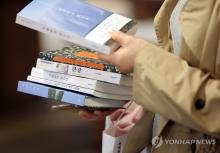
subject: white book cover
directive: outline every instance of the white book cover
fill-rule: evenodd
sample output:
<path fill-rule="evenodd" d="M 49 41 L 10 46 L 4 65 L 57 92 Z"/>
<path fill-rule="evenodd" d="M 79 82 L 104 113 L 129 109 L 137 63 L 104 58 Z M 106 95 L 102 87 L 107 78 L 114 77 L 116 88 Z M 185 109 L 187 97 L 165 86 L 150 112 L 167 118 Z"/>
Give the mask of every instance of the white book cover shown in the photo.
<path fill-rule="evenodd" d="M 39 58 L 37 59 L 36 68 L 38 68 L 43 69 L 49 71 L 60 73 L 63 73 L 71 75 L 83 77 L 93 79 L 110 83 L 128 86 L 131 86 L 132 84 L 132 77 L 129 75 L 124 75 L 119 73 L 115 73 L 111 72 L 98 70 L 84 67 L 75 65 L 67 64 L 56 62 L 45 60 Z"/>
<path fill-rule="evenodd" d="M 118 14 L 114 13 L 79 0 L 34 0 L 18 13 L 16 19 L 16 23 L 44 33 L 51 34 L 59 37 L 63 39 L 74 43 L 94 50 L 105 54 L 109 54 L 119 46 L 111 40 L 109 34 L 112 30 L 121 31 L 126 33 L 133 34 L 136 32 L 137 26 L 136 22 L 131 19 Z"/>
<path fill-rule="evenodd" d="M 28 76 L 27 79 L 29 81 L 35 82 L 48 85 L 57 87 L 73 91 L 77 91 L 78 92 L 87 94 L 95 96 L 101 98 L 111 99 L 118 100 L 130 100 L 131 98 L 132 97 L 128 95 L 112 94 L 106 93 L 95 91 L 96 90 L 81 87 L 68 84 L 58 82 L 50 80 L 40 78 L 31 76 Z"/>
<path fill-rule="evenodd" d="M 31 76 L 32 76 L 44 79 L 51 80 L 63 83 L 72 85 L 86 88 L 90 89 L 94 89 L 94 90 L 106 93 L 114 94 L 127 95 L 131 95 L 132 93 L 132 91 L 131 87 L 120 85 L 113 84 L 100 81 L 91 79 L 74 76 L 69 76 L 71 75 L 64 74 L 48 71 L 41 69 L 35 68 L 33 67 L 31 72 Z"/>

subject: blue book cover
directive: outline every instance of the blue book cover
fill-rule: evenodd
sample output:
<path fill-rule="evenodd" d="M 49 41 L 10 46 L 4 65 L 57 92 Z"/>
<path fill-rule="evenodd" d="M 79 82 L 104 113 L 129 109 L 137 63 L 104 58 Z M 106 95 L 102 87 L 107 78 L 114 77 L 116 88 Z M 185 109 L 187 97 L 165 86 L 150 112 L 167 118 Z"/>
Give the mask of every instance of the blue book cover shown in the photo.
<path fill-rule="evenodd" d="M 98 7 L 97 7 L 82 0 L 34 0 L 20 11 L 17 15 L 16 19 L 16 23 L 24 26 L 44 33 L 53 35 L 61 38 L 64 40 L 69 41 L 75 44 L 86 47 L 93 50 L 107 54 L 109 54 L 118 48 L 118 44 L 114 42 L 111 38 L 109 34 L 112 30 L 121 31 L 125 33 L 134 34 L 137 28 L 135 21 L 131 19 Z"/>
<path fill-rule="evenodd" d="M 35 83 L 24 81 L 20 81 L 18 82 L 17 91 L 29 94 L 46 98 L 50 98 L 55 100 L 60 101 L 71 104 L 82 106 L 84 106 L 85 101 L 88 96 L 86 95 L 81 94 L 68 91 L 59 89 L 52 87 Z"/>
<path fill-rule="evenodd" d="M 77 107 L 81 107 L 89 109 L 101 109 L 101 110 L 106 108 L 107 109 L 112 109 L 123 108 L 124 102 L 125 101 L 107 99 L 103 98 L 99 98 L 92 96 L 75 92 L 69 91 L 63 89 L 59 89 L 55 87 L 51 87 L 49 86 L 31 82 L 25 81 L 20 81 L 18 82 L 17 91 L 28 94 L 42 97 L 47 98 L 53 99 L 57 101 L 66 103 L 71 104 Z"/>
<path fill-rule="evenodd" d="M 25 7 L 22 11 L 18 13 L 18 15 L 32 20 L 36 22 L 43 23 L 49 26 L 54 27 L 60 29 L 65 29 L 65 31 L 73 32 L 74 33 L 83 37 L 88 33 L 97 25 L 103 21 L 106 18 L 112 14 L 112 12 L 99 8 L 90 4 L 88 4 L 79 0 L 33 0 L 30 4 Z"/>

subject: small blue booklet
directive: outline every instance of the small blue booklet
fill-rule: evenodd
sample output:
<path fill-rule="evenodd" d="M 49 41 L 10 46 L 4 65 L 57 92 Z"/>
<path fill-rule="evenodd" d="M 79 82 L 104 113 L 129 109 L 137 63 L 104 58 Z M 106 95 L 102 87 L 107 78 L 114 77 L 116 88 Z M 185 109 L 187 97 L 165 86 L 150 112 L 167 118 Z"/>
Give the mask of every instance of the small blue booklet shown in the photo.
<path fill-rule="evenodd" d="M 87 107 L 96 109 L 101 108 L 101 109 L 106 108 L 112 108 L 110 109 L 117 108 L 123 108 L 124 102 L 125 101 L 107 99 L 103 98 L 99 98 L 80 93 L 75 92 L 48 86 L 31 82 L 25 81 L 20 81 L 18 82 L 17 91 L 29 94 L 46 98 L 50 98 L 55 100 L 58 102 L 60 102 L 74 105 L 83 107 Z"/>
<path fill-rule="evenodd" d="M 134 34 L 136 30 L 136 22 L 131 19 L 95 6 L 79 0 L 34 0 L 18 13 L 16 19 L 16 23 L 17 23 L 30 28 L 41 32 L 46 33 L 52 34 L 61 38 L 65 40 L 70 41 L 74 43 L 109 55 L 112 51 L 118 47 L 111 39 L 108 33 L 113 30 L 126 32 L 127 33 Z"/>

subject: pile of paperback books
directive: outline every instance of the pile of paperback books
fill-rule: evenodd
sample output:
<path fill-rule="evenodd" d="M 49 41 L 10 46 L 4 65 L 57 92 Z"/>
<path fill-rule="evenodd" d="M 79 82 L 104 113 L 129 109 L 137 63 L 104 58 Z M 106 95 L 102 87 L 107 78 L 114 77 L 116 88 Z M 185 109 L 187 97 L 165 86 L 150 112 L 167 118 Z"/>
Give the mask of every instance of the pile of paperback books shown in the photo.
<path fill-rule="evenodd" d="M 123 107 L 124 101 L 131 99 L 131 88 L 132 76 L 122 74 L 114 66 L 97 59 L 96 52 L 100 52 L 106 54 L 110 54 L 120 46 L 116 42 L 112 40 L 109 34 L 112 30 L 119 31 L 130 34 L 134 34 L 137 29 L 137 22 L 131 19 L 104 9 L 97 7 L 82 0 L 34 0 L 21 10 L 16 17 L 16 23 L 29 28 L 54 36 L 56 36 L 64 40 L 69 41 L 76 45 L 68 46 L 61 49 L 41 52 L 37 61 L 36 67 L 33 67 L 31 73 L 27 78 L 28 81 L 19 81 L 18 86 L 18 91 L 47 98 L 51 98 L 68 103 L 83 107 L 96 108 L 119 108 Z"/>
<path fill-rule="evenodd" d="M 40 52 L 36 63 L 36 67 L 33 67 L 31 72 L 27 79 L 29 81 L 19 81 L 18 86 L 18 91 L 38 96 L 55 99 L 56 100 L 75 105 L 78 107 L 86 107 L 89 109 L 97 109 L 122 108 L 125 101 L 131 99 L 131 87 L 132 77 L 129 75 L 121 74 L 115 66 L 109 64 L 102 61 L 97 58 L 96 52 L 81 46 L 77 45 L 72 45 L 56 50 L 51 50 Z"/>

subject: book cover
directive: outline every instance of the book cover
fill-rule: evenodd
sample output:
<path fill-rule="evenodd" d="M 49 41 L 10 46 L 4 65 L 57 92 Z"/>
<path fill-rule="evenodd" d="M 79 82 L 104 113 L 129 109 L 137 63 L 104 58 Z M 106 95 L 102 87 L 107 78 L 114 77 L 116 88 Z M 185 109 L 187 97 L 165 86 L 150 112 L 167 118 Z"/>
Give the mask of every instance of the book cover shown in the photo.
<path fill-rule="evenodd" d="M 113 30 L 126 32 L 129 33 L 135 33 L 136 29 L 136 22 L 129 18 L 114 13 L 95 6 L 79 0 L 34 0 L 18 13 L 16 19 L 16 23 L 20 24 L 27 27 L 34 29 L 41 32 L 48 33 L 52 34 L 61 38 L 68 41 L 85 46 L 92 49 L 109 55 L 112 51 L 118 47 L 111 39 L 108 33 Z"/>
<path fill-rule="evenodd" d="M 52 72 L 36 68 L 33 67 L 31 72 L 31 76 L 43 79 L 50 80 L 58 82 L 67 84 L 81 87 L 95 90 L 100 92 L 112 94 L 126 95 L 130 96 L 132 93 L 132 88 L 127 86 L 118 85 L 104 82 L 96 80 L 85 78 L 74 76 L 70 76 L 70 75 Z"/>
<path fill-rule="evenodd" d="M 116 73 L 120 73 L 120 71 L 114 66 L 110 64 L 105 62 L 98 59 L 97 56 L 96 52 L 87 48 L 79 46 L 80 45 L 69 45 L 71 46 L 64 47 L 58 50 L 54 50 L 44 51 L 39 53 L 39 58 L 45 60 L 57 62 L 69 64 L 96 69 L 98 70 L 111 72 Z"/>
<path fill-rule="evenodd" d="M 25 81 L 20 81 L 18 82 L 17 91 L 29 94 L 46 98 L 50 98 L 55 100 L 58 102 L 60 102 L 82 106 L 97 108 L 123 108 L 124 102 L 125 101 L 121 101 L 106 99 L 99 98 L 81 94 L 57 88 L 39 84 L 34 83 Z"/>
<path fill-rule="evenodd" d="M 36 67 L 44 70 L 71 75 L 83 77 L 97 80 L 115 84 L 128 86 L 132 86 L 132 76 L 123 74 L 110 72 L 106 71 L 103 71 L 91 68 L 84 67 L 70 64 L 61 63 L 59 62 L 49 61 L 38 58 L 37 60 Z"/>
<path fill-rule="evenodd" d="M 129 100 L 131 99 L 131 95 L 127 95 L 113 94 L 101 92 L 97 91 L 93 89 L 90 89 L 77 86 L 68 84 L 55 81 L 51 80 L 44 79 L 32 76 L 28 76 L 27 79 L 29 81 L 38 83 L 47 85 L 61 88 L 73 91 L 87 94 L 95 96 L 101 98 L 116 100 Z"/>

